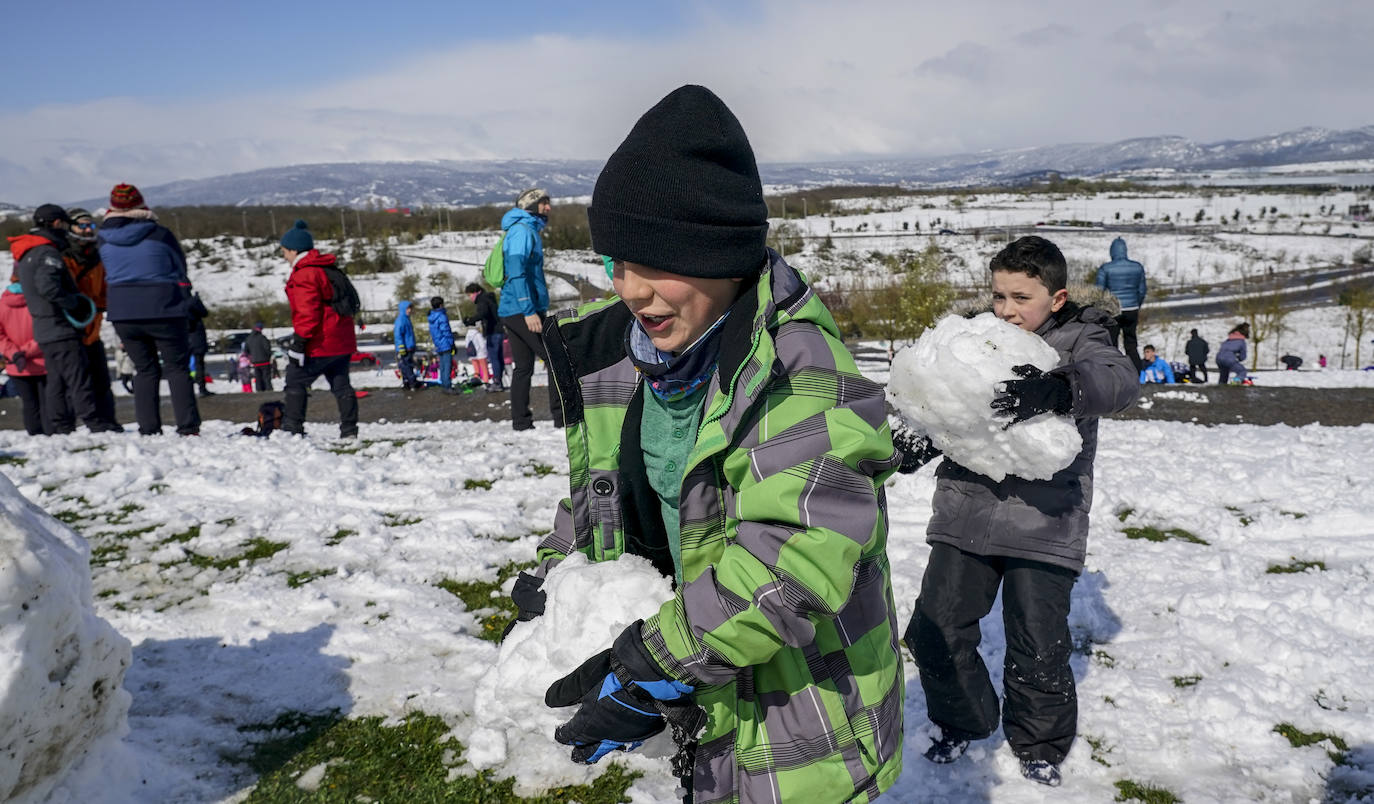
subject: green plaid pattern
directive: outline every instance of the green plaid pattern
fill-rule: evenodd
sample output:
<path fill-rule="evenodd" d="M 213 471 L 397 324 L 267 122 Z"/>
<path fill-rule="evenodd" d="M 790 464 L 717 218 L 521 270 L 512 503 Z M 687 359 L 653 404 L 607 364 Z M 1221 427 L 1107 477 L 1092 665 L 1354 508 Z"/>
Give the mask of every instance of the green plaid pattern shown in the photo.
<path fill-rule="evenodd" d="M 648 649 L 666 672 L 697 687 L 696 700 L 708 713 L 708 725 L 698 741 L 693 782 L 695 802 L 870 801 L 895 781 L 901 769 L 903 680 L 894 605 L 886 553 L 887 523 L 882 483 L 896 465 L 880 386 L 860 376 L 827 310 L 796 272 L 774 254 L 756 289 L 752 320 L 738 304 L 730 316 L 738 331 L 723 338 L 720 366 L 710 385 L 701 430 L 684 474 L 680 501 L 683 585 L 643 627 Z M 604 346 L 630 320 L 623 306 L 610 300 L 559 315 L 549 358 L 565 407 L 573 494 L 561 506 L 554 531 L 539 546 L 544 571 L 575 549 L 595 560 L 611 560 L 626 550 L 618 471 L 621 429 L 639 381 L 627 358 Z"/>

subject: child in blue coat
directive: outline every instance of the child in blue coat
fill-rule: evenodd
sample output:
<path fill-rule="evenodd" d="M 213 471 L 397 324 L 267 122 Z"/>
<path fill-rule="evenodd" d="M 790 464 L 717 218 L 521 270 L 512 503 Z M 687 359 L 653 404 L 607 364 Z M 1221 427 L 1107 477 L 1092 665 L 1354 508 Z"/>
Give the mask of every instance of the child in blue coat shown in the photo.
<path fill-rule="evenodd" d="M 451 392 L 453 359 L 455 352 L 455 342 L 442 297 L 434 295 L 431 299 L 431 310 L 428 317 L 430 336 L 439 359 L 439 379 L 442 389 L 446 392 Z"/>

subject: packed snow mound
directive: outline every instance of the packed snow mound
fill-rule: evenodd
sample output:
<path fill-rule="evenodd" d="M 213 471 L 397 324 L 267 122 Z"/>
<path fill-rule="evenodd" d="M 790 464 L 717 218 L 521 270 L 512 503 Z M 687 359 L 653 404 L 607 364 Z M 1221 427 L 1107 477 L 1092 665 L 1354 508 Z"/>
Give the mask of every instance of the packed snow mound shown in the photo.
<path fill-rule="evenodd" d="M 1006 420 L 995 417 L 991 404 L 1005 381 L 1017 379 L 1012 367 L 1030 364 L 1047 372 L 1059 364 L 1058 352 L 1039 337 L 986 312 L 975 317 L 947 316 L 893 358 L 888 389 L 889 399 L 907 421 L 930 436 L 934 444 L 954 462 L 999 482 L 1009 474 L 1028 479 L 1047 479 L 1070 464 L 1083 445 L 1073 419 L 1048 413 L 1005 429 Z"/>
<path fill-rule="evenodd" d="M 502 644 L 496 664 L 479 680 L 472 718 L 455 731 L 467 748 L 465 759 L 478 770 L 493 769 L 497 778 L 514 777 L 516 795 L 533 796 L 558 786 L 589 783 L 612 761 L 647 772 L 664 771 L 675 748 L 664 732 L 631 753 L 616 752 L 592 767 L 572 763 L 569 747 L 553 741 L 554 728 L 574 715 L 576 708 L 550 709 L 543 698 L 549 685 L 604 649 L 632 622 L 652 616 L 673 594 L 670 581 L 643 558 L 627 555 L 611 562 L 593 563 L 577 552 L 551 570 L 542 588 L 546 594 L 545 615 L 528 622 L 518 623 Z"/>
<path fill-rule="evenodd" d="M 102 753 L 126 733 L 130 696 L 121 686 L 131 659 L 131 644 L 95 613 L 93 606 L 88 545 L 81 537 L 28 502 L 8 479 L 0 475 L 0 801 L 42 801 L 91 753 Z"/>

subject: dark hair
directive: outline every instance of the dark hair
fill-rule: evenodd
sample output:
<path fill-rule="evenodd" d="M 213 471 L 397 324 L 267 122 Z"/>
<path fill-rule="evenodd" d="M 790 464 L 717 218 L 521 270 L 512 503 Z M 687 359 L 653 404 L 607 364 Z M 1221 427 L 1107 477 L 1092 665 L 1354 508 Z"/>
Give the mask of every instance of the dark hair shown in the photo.
<path fill-rule="evenodd" d="M 482 292 L 482 287 L 478 284 L 474 282 L 469 282 L 466 286 L 464 290 L 465 293 L 478 293 Z"/>
<path fill-rule="evenodd" d="M 438 309 L 444 307 L 444 301 L 442 297 L 437 295 L 430 298 L 431 309 Z"/>
<path fill-rule="evenodd" d="M 1230 330 L 1231 333 L 1239 333 L 1248 339 L 1250 336 L 1250 326 L 1248 322 L 1241 322 Z"/>
<path fill-rule="evenodd" d="M 1143 348 L 1145 350 L 1153 351 L 1157 351 L 1154 345 L 1150 344 L 1146 344 Z"/>
<path fill-rule="evenodd" d="M 1196 329 L 1191 329 L 1189 333 L 1193 336 L 1198 336 L 1198 330 Z"/>
<path fill-rule="evenodd" d="M 1067 263 L 1060 249 L 1053 242 L 1041 237 L 1032 235 L 1019 238 L 1006 246 L 992 258 L 988 266 L 992 273 L 1001 271 L 1022 273 L 1030 277 L 1040 279 L 1052 295 L 1067 287 Z"/>

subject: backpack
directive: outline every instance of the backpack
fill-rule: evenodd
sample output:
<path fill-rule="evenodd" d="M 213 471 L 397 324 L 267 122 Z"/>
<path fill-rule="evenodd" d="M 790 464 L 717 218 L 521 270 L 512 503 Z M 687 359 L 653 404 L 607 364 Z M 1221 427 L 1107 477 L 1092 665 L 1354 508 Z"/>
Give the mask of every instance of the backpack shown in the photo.
<path fill-rule="evenodd" d="M 482 280 L 493 289 L 499 289 L 503 287 L 505 281 L 504 264 L 504 241 L 509 231 L 503 231 L 500 237 L 489 254 L 482 268 Z"/>
<path fill-rule="evenodd" d="M 326 303 L 341 317 L 351 318 L 357 315 L 361 309 L 360 297 L 348 276 L 339 268 L 331 266 L 322 268 L 331 286 L 332 298 Z"/>

